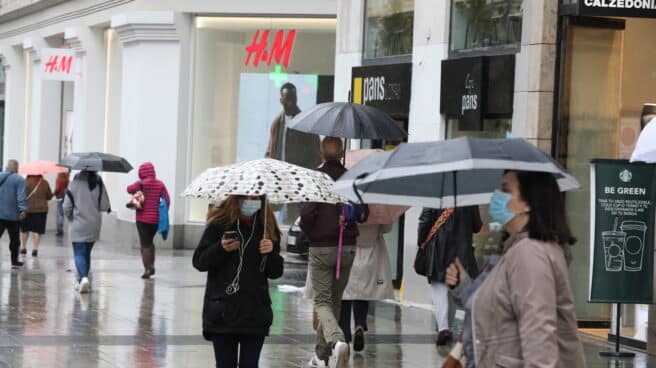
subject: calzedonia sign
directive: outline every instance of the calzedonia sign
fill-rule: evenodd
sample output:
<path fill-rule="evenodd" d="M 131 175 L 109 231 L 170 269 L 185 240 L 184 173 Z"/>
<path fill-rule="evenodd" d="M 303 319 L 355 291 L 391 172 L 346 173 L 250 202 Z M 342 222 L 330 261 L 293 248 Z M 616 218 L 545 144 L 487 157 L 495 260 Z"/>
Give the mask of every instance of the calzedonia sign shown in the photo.
<path fill-rule="evenodd" d="M 608 16 L 631 17 L 637 17 L 656 18 L 656 0 L 578 0 L 578 13 L 582 16 Z"/>
<path fill-rule="evenodd" d="M 625 160 L 593 160 L 591 167 L 591 212 L 590 293 L 589 302 L 610 303 L 649 304 L 654 303 L 654 237 L 656 194 L 656 164 L 630 163 Z"/>

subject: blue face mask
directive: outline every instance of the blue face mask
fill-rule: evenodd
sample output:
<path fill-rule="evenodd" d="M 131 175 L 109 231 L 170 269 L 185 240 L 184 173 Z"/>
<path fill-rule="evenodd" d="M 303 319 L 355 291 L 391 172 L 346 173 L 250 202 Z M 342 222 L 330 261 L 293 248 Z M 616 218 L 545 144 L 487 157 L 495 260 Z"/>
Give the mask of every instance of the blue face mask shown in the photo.
<path fill-rule="evenodd" d="M 242 215 L 249 217 L 255 215 L 261 208 L 261 201 L 259 200 L 244 199 L 241 203 L 240 207 L 240 211 Z"/>
<path fill-rule="evenodd" d="M 508 209 L 508 204 L 512 198 L 510 194 L 496 190 L 492 196 L 489 207 L 489 212 L 492 218 L 503 225 L 507 224 L 510 221 L 518 214 Z"/>

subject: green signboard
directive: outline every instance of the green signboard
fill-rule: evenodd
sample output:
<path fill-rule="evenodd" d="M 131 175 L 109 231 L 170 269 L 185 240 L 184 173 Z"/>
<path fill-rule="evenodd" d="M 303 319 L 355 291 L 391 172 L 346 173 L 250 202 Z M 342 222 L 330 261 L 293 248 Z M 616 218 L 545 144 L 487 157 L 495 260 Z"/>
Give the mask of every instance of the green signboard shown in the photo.
<path fill-rule="evenodd" d="M 656 193 L 656 164 L 630 163 L 625 160 L 593 160 L 591 167 L 591 223 L 590 302 L 611 303 L 650 304 L 654 302 L 654 236 Z"/>

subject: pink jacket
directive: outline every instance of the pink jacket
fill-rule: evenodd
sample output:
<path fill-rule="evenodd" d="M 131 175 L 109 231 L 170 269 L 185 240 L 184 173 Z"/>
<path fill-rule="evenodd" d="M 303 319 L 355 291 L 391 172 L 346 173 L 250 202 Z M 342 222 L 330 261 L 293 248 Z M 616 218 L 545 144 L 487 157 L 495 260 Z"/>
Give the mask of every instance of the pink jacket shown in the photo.
<path fill-rule="evenodd" d="M 146 162 L 139 167 L 139 176 L 140 180 L 128 186 L 127 191 L 129 194 L 133 194 L 140 190 L 140 184 L 145 197 L 142 210 L 136 211 L 136 221 L 145 223 L 156 224 L 159 222 L 159 206 L 160 198 L 164 198 L 168 206 L 170 206 L 170 198 L 166 187 L 163 182 L 157 179 L 155 169 L 152 163 Z"/>

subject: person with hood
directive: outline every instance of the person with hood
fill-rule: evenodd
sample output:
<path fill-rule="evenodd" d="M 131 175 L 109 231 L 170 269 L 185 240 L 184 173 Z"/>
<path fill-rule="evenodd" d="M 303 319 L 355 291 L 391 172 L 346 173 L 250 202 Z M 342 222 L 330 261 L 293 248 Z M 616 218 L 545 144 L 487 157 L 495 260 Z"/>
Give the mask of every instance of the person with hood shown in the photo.
<path fill-rule="evenodd" d="M 26 212 L 28 208 L 25 191 L 25 181 L 22 176 L 18 175 L 19 163 L 15 160 L 9 160 L 6 167 L 6 170 L 0 173 L 0 238 L 7 229 L 10 239 L 9 247 L 10 251 L 12 268 L 18 268 L 23 266 L 23 262 L 19 262 L 19 249 L 21 244 L 20 233 L 20 221 L 26 217 Z"/>
<path fill-rule="evenodd" d="M 30 233 L 32 234 L 33 246 L 32 257 L 38 257 L 38 249 L 42 235 L 46 233 L 46 227 L 48 211 L 49 207 L 48 202 L 52 199 L 53 195 L 48 181 L 44 179 L 42 175 L 28 175 L 26 179 L 26 189 L 28 205 L 27 216 L 21 221 L 22 245 L 21 254 L 27 254 L 27 243 Z"/>
<path fill-rule="evenodd" d="M 139 180 L 127 187 L 127 192 L 133 195 L 138 192 L 143 192 L 143 202 L 140 209 L 136 210 L 136 225 L 139 238 L 144 272 L 141 279 L 148 279 L 155 274 L 155 255 L 154 238 L 157 233 L 159 218 L 159 209 L 160 199 L 163 198 L 166 202 L 168 208 L 170 205 L 170 196 L 164 183 L 157 179 L 154 164 L 147 162 L 140 165 L 139 170 Z"/>
<path fill-rule="evenodd" d="M 193 255 L 193 265 L 199 272 L 207 272 L 207 279 L 202 317 L 203 323 L 203 337 L 213 343 L 217 368 L 257 368 L 265 337 L 268 336 L 273 317 L 268 281 L 283 276 L 284 261 L 280 254 L 280 232 L 273 212 L 269 206 L 265 206 L 264 197 L 250 196 L 229 196 L 217 207 L 212 208 L 208 214 L 207 225 L 198 246 Z"/>
<path fill-rule="evenodd" d="M 478 273 L 478 268 L 474 254 L 473 243 L 473 235 L 484 229 L 478 206 L 467 206 L 469 207 L 451 208 L 437 210 L 427 208 L 423 210 L 419 219 L 418 234 L 419 243 L 426 242 L 427 266 L 427 272 L 426 277 L 430 285 L 438 334 L 436 345 L 441 346 L 448 344 L 453 338 L 449 325 L 450 317 L 456 311 L 450 307 L 449 290 L 445 284 L 446 269 L 458 257 L 463 263 L 469 274 L 475 277 Z M 432 231 L 438 223 L 442 224 L 436 231 Z"/>
<path fill-rule="evenodd" d="M 506 232 L 500 257 L 494 257 L 477 278 L 469 274 L 465 267 L 457 260 L 447 268 L 446 282 L 464 302 L 466 313 L 463 335 L 463 345 L 468 367 L 534 367 L 585 368 L 585 355 L 578 335 L 574 301 L 569 280 L 568 264 L 571 259 L 571 247 L 576 241 L 572 234 L 567 221 L 564 199 L 553 174 L 547 173 L 516 171 L 508 171 L 501 180 L 500 189 L 493 194 L 489 210 L 494 220 L 502 224 Z"/>
<path fill-rule="evenodd" d="M 108 195 L 100 176 L 96 172 L 82 171 L 75 176 L 67 189 L 63 205 L 64 212 L 69 222 L 69 238 L 73 245 L 75 263 L 78 274 L 76 289 L 81 293 L 88 293 L 90 289 L 90 282 L 88 277 L 90 268 L 91 251 L 95 243 L 99 238 L 102 225 L 102 212 L 112 212 Z"/>
<path fill-rule="evenodd" d="M 328 362 L 331 355 L 336 357 L 338 368 L 347 367 L 350 350 L 344 334 L 338 323 L 340 316 L 341 300 L 348 281 L 355 254 L 356 239 L 359 234 L 357 223 L 345 223 L 342 214 L 342 205 L 338 204 L 312 203 L 302 203 L 300 207 L 301 217 L 300 227 L 310 240 L 309 259 L 309 270 L 314 297 L 314 304 L 319 322 L 317 330 L 317 342 L 314 355 L 308 365 L 315 367 L 321 367 L 328 366 Z M 344 154 L 342 140 L 335 137 L 326 137 L 322 142 L 322 157 L 324 164 L 317 170 L 329 175 L 335 181 L 346 172 L 346 168 L 342 165 L 341 160 Z M 339 280 L 336 276 L 336 270 L 338 255 L 338 245 L 340 238 L 340 226 L 344 225 Z"/>

